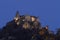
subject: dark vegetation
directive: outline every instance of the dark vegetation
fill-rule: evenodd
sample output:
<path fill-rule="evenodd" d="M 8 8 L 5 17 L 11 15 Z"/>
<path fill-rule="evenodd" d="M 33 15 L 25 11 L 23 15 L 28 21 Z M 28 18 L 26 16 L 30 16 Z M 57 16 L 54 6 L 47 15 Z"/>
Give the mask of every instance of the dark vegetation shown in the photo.
<path fill-rule="evenodd" d="M 44 27 L 42 27 L 40 23 L 37 19 L 38 18 L 34 16 L 22 15 L 21 17 L 18 13 L 20 12 L 17 12 L 17 13 L 14 19 L 6 24 L 6 26 L 5 26 L 1 29 L 0 30 L 0 40 L 60 40 L 60 28 L 57 30 L 56 34 L 48 29 L 48 26 Z M 31 20 L 31 18 L 32 18 L 32 19 Z M 34 18 L 35 18 L 35 19 L 34 20 Z"/>

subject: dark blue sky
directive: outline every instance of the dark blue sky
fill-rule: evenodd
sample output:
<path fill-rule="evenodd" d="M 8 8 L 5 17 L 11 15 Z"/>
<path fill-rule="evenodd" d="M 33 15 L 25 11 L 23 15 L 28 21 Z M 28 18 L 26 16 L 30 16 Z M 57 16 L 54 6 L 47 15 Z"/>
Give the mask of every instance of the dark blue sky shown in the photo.
<path fill-rule="evenodd" d="M 0 28 L 1 28 L 5 25 L 6 25 L 7 22 L 11 21 L 14 17 L 16 13 L 17 9 L 19 11 L 21 15 L 24 14 L 28 14 L 36 16 L 39 16 L 41 24 L 43 25 L 41 26 L 49 25 L 49 29 L 54 31 L 55 30 L 57 29 L 55 28 L 60 28 L 60 1 L 58 0 L 0 0 Z"/>

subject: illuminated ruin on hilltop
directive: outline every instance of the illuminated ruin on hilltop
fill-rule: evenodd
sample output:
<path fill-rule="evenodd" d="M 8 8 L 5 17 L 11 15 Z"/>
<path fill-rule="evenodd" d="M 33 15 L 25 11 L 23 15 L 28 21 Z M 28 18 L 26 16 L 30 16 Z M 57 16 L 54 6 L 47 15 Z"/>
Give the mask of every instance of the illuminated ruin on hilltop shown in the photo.
<path fill-rule="evenodd" d="M 20 25 L 20 22 L 24 22 L 23 27 L 26 27 L 24 28 L 28 27 L 29 28 L 34 28 L 32 27 L 36 28 L 40 28 L 41 26 L 39 22 L 37 17 L 28 15 L 22 15 L 24 16 L 20 15 L 19 14 L 18 10 L 16 13 L 16 17 L 15 15 L 14 19 L 17 25 Z"/>

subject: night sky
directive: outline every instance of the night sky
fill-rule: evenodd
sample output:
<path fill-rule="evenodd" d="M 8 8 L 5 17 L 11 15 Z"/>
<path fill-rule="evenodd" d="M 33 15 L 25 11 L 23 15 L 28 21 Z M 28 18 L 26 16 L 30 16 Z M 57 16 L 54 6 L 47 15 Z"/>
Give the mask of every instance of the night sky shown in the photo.
<path fill-rule="evenodd" d="M 58 27 L 59 29 L 60 27 L 60 1 L 58 0 L 0 0 L 0 28 L 1 28 L 6 25 L 6 23 L 12 20 L 13 20 L 13 19 L 15 15 L 17 10 L 20 12 L 20 15 L 23 15 L 27 14 L 39 17 L 39 21 L 40 21 L 42 26 L 44 26 L 48 25 L 50 30 L 56 31 Z"/>

